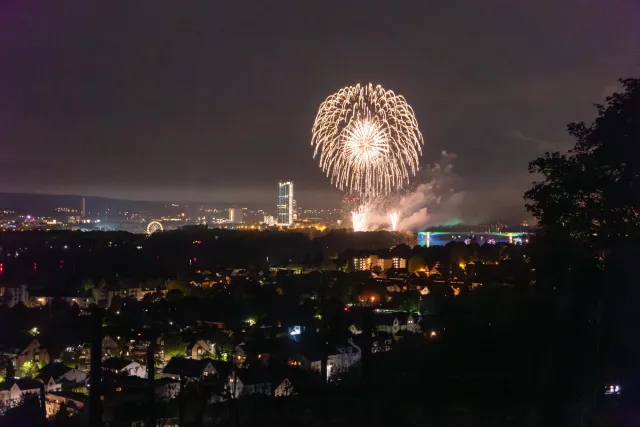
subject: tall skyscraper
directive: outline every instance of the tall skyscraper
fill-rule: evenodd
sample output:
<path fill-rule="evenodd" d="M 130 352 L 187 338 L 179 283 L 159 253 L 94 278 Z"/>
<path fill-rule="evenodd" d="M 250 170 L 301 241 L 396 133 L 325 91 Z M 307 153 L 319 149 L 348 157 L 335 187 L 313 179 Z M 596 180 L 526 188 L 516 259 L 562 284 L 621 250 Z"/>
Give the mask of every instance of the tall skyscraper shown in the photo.
<path fill-rule="evenodd" d="M 294 217 L 293 219 L 294 210 L 293 206 L 294 200 L 294 185 L 292 181 L 279 181 L 278 194 L 277 217 L 278 225 L 293 225 Z"/>
<path fill-rule="evenodd" d="M 86 217 L 86 201 L 84 197 L 82 199 L 82 210 L 81 215 L 83 218 Z"/>
<path fill-rule="evenodd" d="M 244 222 L 244 213 L 242 209 L 234 207 L 229 209 L 229 220 L 233 223 L 240 223 Z"/>

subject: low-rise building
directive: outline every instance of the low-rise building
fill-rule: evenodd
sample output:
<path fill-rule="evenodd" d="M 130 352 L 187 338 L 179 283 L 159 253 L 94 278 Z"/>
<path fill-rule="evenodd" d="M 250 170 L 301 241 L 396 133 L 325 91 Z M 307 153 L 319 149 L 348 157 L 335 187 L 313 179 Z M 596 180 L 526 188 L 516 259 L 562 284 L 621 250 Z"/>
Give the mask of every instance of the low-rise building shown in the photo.
<path fill-rule="evenodd" d="M 47 392 L 52 391 L 70 390 L 86 383 L 88 374 L 78 369 L 69 367 L 61 363 L 53 362 L 43 367 L 39 372 L 37 378 L 41 380 L 45 383 L 45 389 Z"/>
<path fill-rule="evenodd" d="M 398 256 L 374 254 L 366 254 L 364 255 L 360 255 L 354 256 L 351 260 L 351 269 L 354 271 L 360 271 L 377 270 L 381 272 L 391 269 L 403 269 L 407 268 L 407 259 Z"/>
<path fill-rule="evenodd" d="M 37 365 L 47 365 L 50 361 L 48 350 L 40 344 L 40 343 L 37 339 L 33 339 L 16 357 L 16 369 L 18 369 L 27 362 L 31 362 Z"/>
<path fill-rule="evenodd" d="M 21 303 L 27 306 L 29 302 L 29 293 L 26 284 L 22 284 L 20 285 L 3 285 L 0 289 L 0 302 L 4 302 L 8 307 L 14 307 L 16 304 Z"/>
<path fill-rule="evenodd" d="M 181 376 L 184 376 L 189 379 L 202 379 L 209 377 L 220 376 L 219 371 L 214 365 L 213 361 L 209 359 L 199 359 L 201 360 L 188 359 L 184 357 L 173 357 L 162 371 L 161 376 L 165 378 L 169 378 L 173 380 L 180 380 Z"/>
<path fill-rule="evenodd" d="M 307 348 L 297 353 L 292 354 L 289 358 L 288 365 L 292 367 L 298 367 L 316 372 L 321 372 L 323 353 L 327 356 L 327 379 L 346 371 L 361 359 L 361 349 L 353 340 L 349 339 L 345 345 L 333 346 L 322 352 L 319 348 L 311 349 Z"/>
<path fill-rule="evenodd" d="M 24 378 L 22 379 L 6 381 L 5 383 L 0 383 L 0 409 L 3 410 L 16 406 L 27 394 L 31 394 L 40 395 L 43 385 L 42 381 Z"/>
<path fill-rule="evenodd" d="M 88 308 L 92 304 L 96 302 L 92 297 L 60 296 L 52 296 L 36 295 L 32 295 L 29 300 L 29 306 L 44 306 L 50 303 L 54 300 L 62 301 L 66 303 L 70 306 L 77 304 L 80 308 Z"/>
<path fill-rule="evenodd" d="M 46 393 L 45 398 L 46 418 L 52 419 L 62 410 L 67 411 L 69 416 L 75 416 L 84 408 L 88 400 L 88 396 L 70 391 L 52 391 Z"/>
<path fill-rule="evenodd" d="M 116 357 L 112 357 L 105 360 L 102 364 L 103 370 L 108 371 L 116 375 L 134 376 L 142 378 L 147 378 L 147 367 L 135 361 Z"/>
<path fill-rule="evenodd" d="M 126 344 L 123 356 L 143 364 L 147 363 L 147 352 L 150 345 L 154 342 L 154 358 L 157 364 L 163 365 L 166 363 L 164 349 L 164 338 L 160 335 L 144 335 L 141 333 L 137 336 L 130 339 Z"/>
<path fill-rule="evenodd" d="M 187 346 L 187 356 L 192 359 L 199 360 L 206 357 L 214 353 L 215 349 L 215 344 L 207 340 L 198 340 Z"/>

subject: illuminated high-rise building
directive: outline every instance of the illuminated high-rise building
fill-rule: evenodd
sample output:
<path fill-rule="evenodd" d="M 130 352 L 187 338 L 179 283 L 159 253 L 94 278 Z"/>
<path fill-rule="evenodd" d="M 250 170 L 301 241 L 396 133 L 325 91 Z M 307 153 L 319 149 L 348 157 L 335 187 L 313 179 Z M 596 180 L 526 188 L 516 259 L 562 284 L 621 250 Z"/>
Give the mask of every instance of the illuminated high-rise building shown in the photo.
<path fill-rule="evenodd" d="M 244 214 L 243 210 L 239 208 L 234 207 L 229 209 L 229 221 L 233 223 L 240 223 L 244 222 Z"/>
<path fill-rule="evenodd" d="M 294 217 L 293 218 L 294 210 L 293 204 L 294 202 L 294 185 L 292 181 L 279 181 L 278 194 L 277 217 L 278 225 L 293 225 Z"/>
<path fill-rule="evenodd" d="M 293 220 L 296 221 L 300 219 L 299 216 L 299 212 L 298 214 L 299 208 L 297 202 L 297 201 L 294 197 L 293 202 Z"/>

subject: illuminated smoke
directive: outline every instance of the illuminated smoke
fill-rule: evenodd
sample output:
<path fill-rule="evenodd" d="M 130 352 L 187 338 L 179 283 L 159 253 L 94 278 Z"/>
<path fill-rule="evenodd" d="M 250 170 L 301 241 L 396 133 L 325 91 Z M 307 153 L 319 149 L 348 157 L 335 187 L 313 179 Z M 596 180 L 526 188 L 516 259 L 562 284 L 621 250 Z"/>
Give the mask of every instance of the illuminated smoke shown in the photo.
<path fill-rule="evenodd" d="M 360 208 L 360 209 L 352 212 L 352 222 L 353 230 L 357 232 L 362 231 L 367 231 L 367 213 L 364 208 Z"/>
<path fill-rule="evenodd" d="M 397 231 L 397 227 L 399 222 L 400 217 L 400 213 L 396 211 L 394 212 L 389 213 L 389 217 L 392 231 Z"/>

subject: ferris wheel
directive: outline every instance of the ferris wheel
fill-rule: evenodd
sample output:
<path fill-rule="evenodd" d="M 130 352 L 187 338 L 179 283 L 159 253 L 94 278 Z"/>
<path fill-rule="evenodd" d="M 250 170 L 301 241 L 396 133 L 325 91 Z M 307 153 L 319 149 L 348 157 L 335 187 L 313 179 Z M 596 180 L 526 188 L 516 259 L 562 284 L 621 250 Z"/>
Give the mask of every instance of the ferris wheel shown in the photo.
<path fill-rule="evenodd" d="M 163 231 L 163 227 L 161 223 L 158 221 L 152 221 L 147 225 L 146 230 L 146 234 L 150 235 L 154 233 Z"/>

